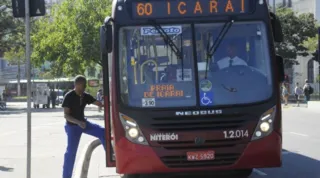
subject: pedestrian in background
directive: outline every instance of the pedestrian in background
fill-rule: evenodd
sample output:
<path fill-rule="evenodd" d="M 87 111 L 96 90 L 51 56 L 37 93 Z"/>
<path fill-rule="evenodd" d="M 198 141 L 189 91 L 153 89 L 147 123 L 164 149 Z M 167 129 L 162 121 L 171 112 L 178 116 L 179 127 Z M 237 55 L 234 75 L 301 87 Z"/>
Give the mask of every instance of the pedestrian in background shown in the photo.
<path fill-rule="evenodd" d="M 101 107 L 103 106 L 101 102 L 97 100 L 89 94 L 85 92 L 87 82 L 85 76 L 77 76 L 74 81 L 75 87 L 74 89 L 66 94 L 63 101 L 62 106 L 64 109 L 64 118 L 66 119 L 65 130 L 67 137 L 67 146 L 66 151 L 64 156 L 63 173 L 63 178 L 71 178 L 75 161 L 77 151 L 79 143 L 82 133 L 85 133 L 95 137 L 99 138 L 101 142 L 106 150 L 105 143 L 105 129 L 98 125 L 90 122 L 85 118 L 84 113 L 85 106 L 88 104 L 93 104 Z"/>
<path fill-rule="evenodd" d="M 52 108 L 55 108 L 56 106 L 57 93 L 56 92 L 54 89 L 52 89 L 50 95 L 52 104 Z"/>
<path fill-rule="evenodd" d="M 288 100 L 289 94 L 288 90 L 285 84 L 283 84 L 282 89 L 282 95 L 286 106 L 288 104 Z"/>
<path fill-rule="evenodd" d="M 308 105 L 308 101 L 310 101 L 310 95 L 313 94 L 313 89 L 310 84 L 309 85 L 307 78 L 305 81 L 305 86 L 304 84 L 303 90 L 305 97 L 305 101 Z"/>
<path fill-rule="evenodd" d="M 297 105 L 298 108 L 299 106 L 300 101 L 298 100 L 300 100 L 300 96 L 303 95 L 303 90 L 299 85 L 299 83 L 296 83 L 295 92 L 295 97 Z"/>
<path fill-rule="evenodd" d="M 97 100 L 101 102 L 102 104 L 103 102 L 103 98 L 102 89 L 99 89 L 97 93 L 97 97 L 96 95 Z M 99 106 L 98 111 L 101 112 L 102 108 L 102 107 Z"/>

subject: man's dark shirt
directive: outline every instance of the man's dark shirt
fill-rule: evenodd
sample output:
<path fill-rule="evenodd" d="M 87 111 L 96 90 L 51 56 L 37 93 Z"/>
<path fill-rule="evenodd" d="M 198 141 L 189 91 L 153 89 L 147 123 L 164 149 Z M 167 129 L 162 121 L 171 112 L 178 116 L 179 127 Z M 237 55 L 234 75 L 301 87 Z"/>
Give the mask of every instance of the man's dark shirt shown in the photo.
<path fill-rule="evenodd" d="M 62 107 L 66 107 L 70 109 L 71 110 L 71 114 L 70 115 L 74 118 L 78 120 L 85 121 L 84 115 L 84 111 L 85 107 L 87 104 L 91 104 L 97 100 L 89 94 L 87 93 L 83 93 L 82 97 L 78 96 L 74 90 L 72 90 L 65 95 L 62 105 Z M 68 124 L 74 124 L 72 123 L 67 121 Z"/>

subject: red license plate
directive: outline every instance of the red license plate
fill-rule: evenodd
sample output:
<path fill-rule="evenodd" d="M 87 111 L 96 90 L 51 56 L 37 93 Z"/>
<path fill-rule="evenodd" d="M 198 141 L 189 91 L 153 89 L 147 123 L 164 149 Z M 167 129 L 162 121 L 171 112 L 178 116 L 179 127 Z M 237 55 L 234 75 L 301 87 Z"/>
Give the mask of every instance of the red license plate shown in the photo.
<path fill-rule="evenodd" d="M 187 160 L 190 161 L 195 161 L 210 160 L 214 160 L 215 158 L 215 152 L 213 151 L 198 151 L 194 152 L 187 152 Z"/>

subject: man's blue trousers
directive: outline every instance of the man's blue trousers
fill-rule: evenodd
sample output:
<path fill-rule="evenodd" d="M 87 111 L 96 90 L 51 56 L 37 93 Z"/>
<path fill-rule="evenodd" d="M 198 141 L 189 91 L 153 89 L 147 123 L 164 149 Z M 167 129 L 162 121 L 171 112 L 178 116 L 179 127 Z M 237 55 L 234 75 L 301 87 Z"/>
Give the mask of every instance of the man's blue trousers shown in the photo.
<path fill-rule="evenodd" d="M 105 129 L 98 125 L 90 122 L 86 120 L 86 127 L 87 128 L 83 129 L 77 125 L 73 125 L 66 123 L 65 127 L 65 131 L 67 135 L 67 146 L 66 151 L 64 156 L 63 173 L 63 178 L 72 178 L 72 174 L 74 166 L 76 155 L 78 148 L 79 143 L 82 133 L 84 133 L 95 137 L 100 139 L 101 142 L 105 149 L 106 149 L 105 142 Z"/>

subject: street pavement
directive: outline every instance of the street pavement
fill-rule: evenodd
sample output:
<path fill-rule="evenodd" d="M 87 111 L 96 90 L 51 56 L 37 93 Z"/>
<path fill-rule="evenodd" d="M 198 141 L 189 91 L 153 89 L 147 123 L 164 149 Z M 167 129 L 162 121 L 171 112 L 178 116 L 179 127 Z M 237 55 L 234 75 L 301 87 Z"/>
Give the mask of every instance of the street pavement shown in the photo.
<path fill-rule="evenodd" d="M 320 129 L 317 128 L 320 124 L 320 110 L 315 110 L 307 109 L 305 104 L 298 107 L 291 105 L 283 107 L 283 166 L 280 168 L 260 169 L 256 169 L 250 178 L 320 178 L 320 149 Z M 33 109 L 32 118 L 32 178 L 61 178 L 63 156 L 66 145 L 66 139 L 64 131 L 64 121 L 61 107 L 56 109 Z M 26 176 L 26 122 L 25 103 L 8 103 L 9 108 L 7 112 L 0 111 L 0 178 L 21 178 Z M 88 178 L 104 178 L 102 177 L 120 178 L 114 168 L 105 168 L 105 155 L 102 146 L 98 146 L 94 152 L 91 159 Z M 86 114 L 92 122 L 103 125 L 102 114 L 97 112 L 97 108 L 93 107 L 88 107 Z M 83 146 L 95 138 L 84 134 L 81 139 L 78 152 L 78 157 L 83 150 Z"/>
<path fill-rule="evenodd" d="M 320 129 L 318 128 L 320 125 L 320 110 L 309 110 L 304 103 L 298 107 L 294 104 L 291 104 L 287 106 L 283 106 L 283 166 L 280 168 L 256 169 L 254 171 L 250 178 L 320 178 Z M 119 178 L 120 176 L 116 174 L 115 168 L 105 168 L 105 154 L 102 147 L 100 145 L 94 152 L 91 159 L 88 178 L 96 178 L 115 177 Z"/>
<path fill-rule="evenodd" d="M 65 121 L 63 117 L 63 111 L 61 107 L 56 109 L 33 109 L 32 118 L 32 163 L 31 165 L 32 169 L 31 173 L 33 178 L 58 178 L 62 177 L 62 170 L 63 158 L 67 142 L 64 129 L 64 125 Z M 0 178 L 21 178 L 26 177 L 26 167 L 27 159 L 26 161 L 27 145 L 27 126 L 26 103 L 8 103 L 8 110 L 4 112 L 0 110 Z M 103 125 L 102 113 L 97 112 L 97 107 L 88 107 L 86 114 L 91 121 Z M 95 139 L 96 138 L 83 134 L 80 143 L 77 156 L 79 156 L 86 144 Z"/>

